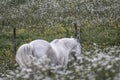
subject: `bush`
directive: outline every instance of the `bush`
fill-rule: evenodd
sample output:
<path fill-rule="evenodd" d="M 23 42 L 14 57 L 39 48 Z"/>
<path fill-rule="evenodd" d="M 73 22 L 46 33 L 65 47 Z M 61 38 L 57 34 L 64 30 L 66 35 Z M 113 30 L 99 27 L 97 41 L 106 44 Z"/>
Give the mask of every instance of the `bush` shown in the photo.
<path fill-rule="evenodd" d="M 60 66 L 52 67 L 46 64 L 41 64 L 41 63 L 39 60 L 37 63 L 36 62 L 32 68 L 25 69 L 19 70 L 19 68 L 18 68 L 14 70 L 10 70 L 6 73 L 8 74 L 2 74 L 2 78 L 6 80 L 11 80 L 9 79 L 16 80 L 34 80 L 47 80 L 45 79 L 54 80 L 119 80 L 120 78 L 120 67 L 119 69 L 120 63 L 120 47 L 118 46 L 109 47 L 104 49 L 101 49 L 97 47 L 99 46 L 94 43 L 94 49 L 93 49 L 90 51 L 83 51 L 83 63 L 79 65 L 79 64 L 75 62 L 73 58 L 70 58 L 69 63 L 69 64 L 66 71 L 62 71 L 58 69 L 60 69 Z"/>

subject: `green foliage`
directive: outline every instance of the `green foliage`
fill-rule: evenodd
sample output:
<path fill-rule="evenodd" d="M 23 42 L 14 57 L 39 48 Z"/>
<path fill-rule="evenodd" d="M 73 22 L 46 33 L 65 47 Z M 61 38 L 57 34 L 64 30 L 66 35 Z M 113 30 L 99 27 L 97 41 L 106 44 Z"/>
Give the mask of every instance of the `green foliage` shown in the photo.
<path fill-rule="evenodd" d="M 81 43 L 83 47 L 83 50 L 89 49 L 88 50 L 92 49 L 92 44 L 95 43 L 99 44 L 100 45 L 98 46 L 103 48 L 107 46 L 111 46 L 118 45 L 119 47 L 120 43 L 120 36 L 119 38 L 120 31 L 119 33 L 120 28 L 119 27 L 115 27 L 99 26 L 88 26 L 84 27 L 80 27 Z M 74 29 L 73 27 L 65 26 L 61 24 L 58 24 L 58 25 L 48 28 L 42 29 L 44 28 L 35 27 L 37 26 L 26 28 L 17 28 L 17 32 L 16 30 L 17 36 L 17 48 L 23 44 L 28 43 L 33 40 L 38 39 L 44 39 L 50 41 L 54 40 L 52 39 L 67 37 L 74 36 Z M 14 63 L 13 45 L 13 33 L 12 29 L 3 29 L 0 35 L 0 44 L 1 42 L 0 49 L 0 59 L 3 61 L 0 61 L 2 66 L 2 63 L 6 63 L 8 60 L 11 61 L 11 65 L 8 65 L 8 67 L 12 65 L 12 63 Z"/>
<path fill-rule="evenodd" d="M 87 43 L 86 42 L 90 44 L 94 42 L 99 44 L 103 46 L 107 46 L 108 45 L 112 46 L 115 45 L 120 45 L 120 40 L 119 42 L 120 38 L 119 34 L 120 34 L 119 32 L 120 28 L 118 27 L 111 26 L 113 27 L 107 26 L 91 26 L 89 27 L 81 27 L 81 38 L 83 43 Z"/>
<path fill-rule="evenodd" d="M 81 42 L 83 50 L 89 50 L 93 49 L 92 43 L 96 43 L 100 46 L 98 47 L 104 48 L 108 46 L 116 46 L 114 45 L 120 46 L 120 22 L 119 16 L 120 12 L 119 10 L 120 4 L 119 6 L 120 1 L 118 0 L 68 0 L 0 0 L 0 51 L 0 72 L 5 72 L 5 70 L 14 68 L 15 59 L 15 55 L 13 53 L 13 33 L 12 28 L 15 27 L 17 28 L 17 48 L 21 45 L 25 43 L 28 43 L 33 40 L 38 39 L 44 39 L 50 41 L 57 38 L 67 37 L 74 36 L 74 31 L 72 26 L 71 28 L 71 23 L 75 21 L 77 22 L 80 29 Z M 103 76 L 102 73 L 104 73 L 104 75 L 109 76 L 111 75 L 109 71 L 107 72 L 103 70 L 99 73 L 99 72 L 97 73 Z"/>

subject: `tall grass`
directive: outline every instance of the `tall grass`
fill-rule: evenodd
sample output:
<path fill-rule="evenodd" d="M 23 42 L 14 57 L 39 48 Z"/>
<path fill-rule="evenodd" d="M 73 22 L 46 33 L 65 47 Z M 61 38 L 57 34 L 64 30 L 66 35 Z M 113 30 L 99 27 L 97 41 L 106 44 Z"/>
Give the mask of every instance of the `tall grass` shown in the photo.
<path fill-rule="evenodd" d="M 68 73 L 63 73 L 67 75 L 60 75 L 65 77 L 64 78 L 64 79 L 68 79 L 70 78 L 66 76 L 71 75 L 74 77 L 72 79 L 70 76 L 71 80 L 78 79 L 75 77 L 81 76 L 81 79 L 85 80 L 90 78 L 91 80 L 94 79 L 101 80 L 102 78 L 105 79 L 109 79 L 109 77 L 113 77 L 111 79 L 116 77 L 118 74 L 118 78 L 119 76 L 120 68 L 118 67 L 120 64 L 116 64 L 120 62 L 119 61 L 118 56 L 120 43 L 120 26 L 115 27 L 99 26 L 83 26 L 85 27 L 80 26 L 80 32 L 82 48 L 84 52 L 83 51 L 83 56 L 84 62 L 80 67 L 76 65 L 74 66 L 71 65 L 76 64 L 76 63 L 71 64 L 69 68 L 70 69 L 70 73 L 68 69 Z M 71 26 L 66 26 L 59 24 L 57 25 L 52 27 L 46 28 L 43 30 L 40 28 L 35 26 L 24 28 L 17 28 L 17 48 L 21 45 L 29 42 L 36 39 L 44 39 L 50 41 L 56 38 L 58 38 L 74 36 L 74 28 Z M 13 70 L 16 68 L 15 61 L 15 56 L 13 53 L 13 32 L 11 28 L 9 29 L 5 29 L 1 30 L 0 35 L 0 74 L 6 74 L 7 72 L 7 70 Z M 95 49 L 94 50 L 93 43 L 97 43 L 99 45 L 97 49 Z M 110 50 L 112 49 L 111 46 L 119 46 L 117 47 L 113 47 L 116 49 Z M 75 68 L 79 67 L 78 68 L 80 69 L 76 72 Z M 60 77 L 59 75 L 55 75 L 55 73 L 53 73 L 56 77 Z M 106 64 L 104 65 L 101 64 L 105 62 L 106 60 Z M 72 74 L 72 73 L 74 70 L 76 74 Z M 93 61 L 95 59 L 97 59 L 98 57 L 99 60 Z M 108 50 L 104 49 L 104 48 L 108 47 Z M 99 59 L 99 58 L 102 54 L 103 56 Z M 34 73 L 30 73 L 31 76 Z M 108 69 L 105 68 L 108 66 Z M 47 73 L 45 72 L 45 74 L 49 74 Z M 20 73 L 19 70 L 18 73 Z M 74 75 L 77 74 L 79 75 Z M 16 76 L 15 74 L 14 77 Z M 112 64 L 111 62 L 112 60 Z M 4 77 L 3 75 L 2 77 Z M 106 59 L 107 58 L 109 59 Z M 16 72 L 15 73 L 16 75 Z M 98 74 L 95 74 L 96 73 Z"/>
<path fill-rule="evenodd" d="M 14 70 L 8 70 L 6 74 L 2 74 L 2 78 L 5 80 L 119 80 L 120 78 L 120 67 L 119 69 L 120 63 L 120 47 L 118 46 L 110 47 L 103 49 L 98 48 L 98 44 L 97 46 L 95 42 L 93 48 L 91 51 L 83 51 L 84 54 L 82 55 L 83 57 L 83 63 L 79 65 L 79 64 L 74 61 L 74 58 L 70 58 L 68 67 L 66 71 L 62 71 L 58 69 L 60 69 L 60 66 L 52 67 L 44 63 L 45 62 L 41 63 L 42 62 L 38 61 L 34 63 L 32 68 L 24 68 L 21 70 L 18 68 Z"/>

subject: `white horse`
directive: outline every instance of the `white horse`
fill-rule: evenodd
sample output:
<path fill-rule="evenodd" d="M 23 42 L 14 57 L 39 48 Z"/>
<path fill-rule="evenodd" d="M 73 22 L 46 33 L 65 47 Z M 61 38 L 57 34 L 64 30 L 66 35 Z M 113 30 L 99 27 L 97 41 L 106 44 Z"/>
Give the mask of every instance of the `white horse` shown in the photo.
<path fill-rule="evenodd" d="M 70 55 L 72 55 L 76 58 L 79 63 L 83 62 L 82 61 L 81 52 L 81 46 L 79 42 L 78 43 L 77 39 L 73 38 L 63 38 L 61 39 L 57 39 L 53 40 L 50 44 L 55 52 L 57 58 L 58 64 L 59 65 L 63 65 L 61 66 L 66 67 L 68 63 L 68 58 L 69 60 Z"/>
<path fill-rule="evenodd" d="M 16 60 L 19 65 L 21 68 L 26 67 L 31 67 L 32 65 L 31 66 L 32 60 L 31 56 L 37 58 L 35 59 L 39 59 L 44 56 L 48 56 L 46 57 L 50 59 L 50 64 L 55 64 L 56 66 L 57 62 L 56 56 L 54 52 L 54 50 L 53 52 L 51 45 L 50 47 L 50 43 L 44 40 L 35 40 L 27 44 L 24 44 L 21 46 L 19 48 L 16 55 Z"/>
<path fill-rule="evenodd" d="M 82 62 L 81 53 L 81 47 L 80 43 L 77 42 L 77 39 L 71 38 L 64 38 L 60 39 L 56 39 L 54 40 L 50 43 L 44 40 L 35 40 L 27 44 L 24 44 L 21 46 L 19 48 L 16 55 L 16 60 L 19 65 L 21 68 L 24 67 L 31 67 L 32 60 L 31 56 L 37 58 L 35 59 L 39 59 L 43 57 L 44 56 L 45 56 L 50 59 L 50 63 L 48 64 L 53 65 L 63 65 L 61 66 L 66 67 L 68 63 L 69 56 L 72 55 L 76 58 L 76 60 L 80 63 Z"/>

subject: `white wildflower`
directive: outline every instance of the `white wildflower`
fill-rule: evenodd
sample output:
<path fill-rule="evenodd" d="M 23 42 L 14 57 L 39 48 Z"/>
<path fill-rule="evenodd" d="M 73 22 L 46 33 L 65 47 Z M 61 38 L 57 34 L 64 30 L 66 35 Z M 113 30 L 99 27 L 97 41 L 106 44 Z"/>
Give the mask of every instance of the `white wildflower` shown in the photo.
<path fill-rule="evenodd" d="M 6 75 L 8 79 L 9 78 L 13 78 L 14 77 L 10 75 Z"/>
<path fill-rule="evenodd" d="M 112 65 L 108 65 L 106 68 L 107 70 L 112 68 Z"/>
<path fill-rule="evenodd" d="M 10 71 L 9 74 L 13 76 L 14 75 L 16 74 L 12 71 Z"/>
<path fill-rule="evenodd" d="M 15 74 L 17 75 L 14 77 L 18 78 L 22 76 L 20 74 Z"/>
<path fill-rule="evenodd" d="M 26 69 L 27 74 L 28 73 L 32 72 L 32 69 Z"/>
<path fill-rule="evenodd" d="M 85 52 L 86 55 L 90 55 L 92 53 L 90 52 Z"/>
<path fill-rule="evenodd" d="M 16 74 L 19 73 L 19 70 L 16 69 L 15 72 Z"/>
<path fill-rule="evenodd" d="M 97 44 L 95 43 L 92 44 L 95 46 L 97 46 Z"/>
<path fill-rule="evenodd" d="M 91 65 L 95 68 L 98 66 L 96 65 L 98 64 L 94 63 Z"/>
<path fill-rule="evenodd" d="M 66 71 L 66 74 L 70 74 L 74 72 L 72 71 Z"/>
<path fill-rule="evenodd" d="M 29 79 L 30 77 L 30 75 L 28 74 L 26 74 L 22 77 L 25 79 Z"/>

